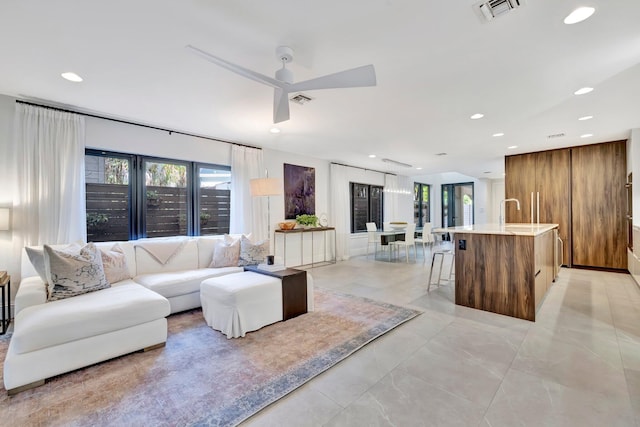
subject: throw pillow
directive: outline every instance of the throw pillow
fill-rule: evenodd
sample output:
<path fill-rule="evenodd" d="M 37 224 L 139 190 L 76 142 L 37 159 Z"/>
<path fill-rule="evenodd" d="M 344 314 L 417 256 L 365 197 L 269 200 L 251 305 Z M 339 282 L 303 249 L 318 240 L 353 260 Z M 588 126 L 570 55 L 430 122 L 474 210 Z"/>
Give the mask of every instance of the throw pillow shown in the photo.
<path fill-rule="evenodd" d="M 269 251 L 269 240 L 265 240 L 254 244 L 248 238 L 243 235 L 240 240 L 240 258 L 237 266 L 254 265 L 264 263 Z"/>
<path fill-rule="evenodd" d="M 31 263 L 39 276 L 48 288 L 46 293 L 50 294 L 53 289 L 53 285 L 51 285 L 47 277 L 45 265 L 45 259 L 43 247 L 25 247 L 25 250 Z M 51 247 L 55 249 L 65 249 L 70 248 L 79 249 L 83 243 L 79 241 L 66 245 L 52 245 Z"/>
<path fill-rule="evenodd" d="M 110 250 L 100 250 L 102 262 L 106 279 L 111 284 L 131 278 L 123 249 L 116 243 Z"/>
<path fill-rule="evenodd" d="M 44 261 L 44 250 L 36 247 L 25 247 L 25 250 L 31 263 L 38 274 L 42 280 L 46 283 L 47 281 L 45 266 Z"/>
<path fill-rule="evenodd" d="M 208 266 L 212 268 L 233 267 L 238 265 L 238 262 L 240 254 L 240 241 L 235 241 L 234 243 L 230 244 L 223 242 L 218 243 L 215 247 L 211 264 Z"/>
<path fill-rule="evenodd" d="M 78 250 L 72 248 L 57 250 L 47 245 L 44 246 L 45 267 L 49 284 L 53 284 L 53 290 L 49 295 L 48 301 L 59 300 L 110 287 L 104 273 L 100 252 L 93 243 L 89 243 Z"/>
<path fill-rule="evenodd" d="M 245 237 L 250 240 L 252 239 L 252 233 L 247 233 L 249 234 L 236 234 L 232 235 L 226 234 L 224 235 L 224 239 L 225 243 L 230 244 L 240 241 L 242 237 Z"/>

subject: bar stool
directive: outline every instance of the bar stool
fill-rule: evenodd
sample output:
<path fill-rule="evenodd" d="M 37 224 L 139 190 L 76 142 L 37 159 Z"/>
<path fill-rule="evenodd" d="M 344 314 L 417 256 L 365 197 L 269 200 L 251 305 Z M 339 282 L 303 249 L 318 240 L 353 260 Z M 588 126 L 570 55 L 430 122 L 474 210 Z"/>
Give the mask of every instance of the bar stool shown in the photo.
<path fill-rule="evenodd" d="M 454 250 L 450 249 L 445 249 L 441 250 L 433 251 L 431 267 L 429 278 L 428 281 L 428 287 L 427 289 L 428 293 L 432 284 L 432 278 L 435 261 L 437 256 L 440 255 L 440 259 L 438 275 L 437 285 L 440 286 L 440 283 L 443 265 L 444 259 L 446 255 L 451 255 L 451 262 L 449 274 L 447 281 L 451 282 L 451 278 L 454 264 L 455 264 L 455 254 Z"/>

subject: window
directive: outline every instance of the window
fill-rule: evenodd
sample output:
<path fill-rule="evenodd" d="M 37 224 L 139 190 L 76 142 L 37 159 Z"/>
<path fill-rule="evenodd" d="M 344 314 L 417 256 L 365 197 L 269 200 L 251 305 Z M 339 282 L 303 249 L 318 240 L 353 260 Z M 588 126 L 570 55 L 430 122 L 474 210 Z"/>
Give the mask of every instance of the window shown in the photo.
<path fill-rule="evenodd" d="M 230 191 L 231 173 L 229 167 L 92 150 L 85 150 L 87 228 L 88 240 L 98 241 L 128 240 L 143 237 L 155 237 L 181 235 L 225 234 L 229 232 L 230 208 Z"/>
<path fill-rule="evenodd" d="M 366 232 L 366 222 L 375 222 L 378 227 L 380 227 L 383 219 L 383 187 L 373 185 L 354 183 L 350 183 L 351 201 L 351 233 Z"/>
<path fill-rule="evenodd" d="M 423 227 L 427 223 L 431 222 L 430 217 L 430 185 L 418 183 L 414 183 L 414 221 L 417 227 Z"/>

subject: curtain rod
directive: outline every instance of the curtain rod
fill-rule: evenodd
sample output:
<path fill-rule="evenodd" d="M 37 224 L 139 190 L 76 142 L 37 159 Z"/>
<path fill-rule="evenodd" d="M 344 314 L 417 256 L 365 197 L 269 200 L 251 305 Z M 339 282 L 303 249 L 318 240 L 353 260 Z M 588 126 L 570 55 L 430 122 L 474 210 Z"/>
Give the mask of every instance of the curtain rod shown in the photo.
<path fill-rule="evenodd" d="M 172 133 L 199 138 L 234 145 L 262 150 L 262 148 L 245 144 L 218 139 L 214 138 L 180 131 L 172 130 L 144 124 L 108 117 L 98 115 L 94 114 L 57 107 L 20 100 L 14 101 L 17 103 L 49 109 L 62 112 L 77 114 L 89 117 L 101 119 L 131 125 L 157 130 L 167 132 L 171 135 Z"/>
<path fill-rule="evenodd" d="M 359 167 L 349 165 L 341 163 L 335 162 L 331 162 L 331 164 L 339 165 L 342 166 L 347 167 L 360 169 L 366 171 L 370 171 L 378 173 L 391 175 L 396 176 L 397 176 L 397 174 L 386 172 L 379 171 L 377 170 Z"/>

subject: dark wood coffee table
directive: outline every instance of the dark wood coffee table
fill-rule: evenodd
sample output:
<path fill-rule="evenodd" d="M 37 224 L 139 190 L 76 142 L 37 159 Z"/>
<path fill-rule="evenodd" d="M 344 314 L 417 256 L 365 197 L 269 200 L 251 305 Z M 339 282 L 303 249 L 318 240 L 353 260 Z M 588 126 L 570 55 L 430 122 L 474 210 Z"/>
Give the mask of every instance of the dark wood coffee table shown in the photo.
<path fill-rule="evenodd" d="M 308 309 L 307 304 L 307 272 L 303 270 L 299 270 L 288 268 L 277 271 L 260 270 L 256 265 L 244 266 L 244 270 L 281 279 L 282 287 L 283 321 L 296 317 L 302 314 L 307 313 Z"/>

